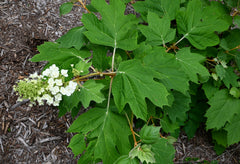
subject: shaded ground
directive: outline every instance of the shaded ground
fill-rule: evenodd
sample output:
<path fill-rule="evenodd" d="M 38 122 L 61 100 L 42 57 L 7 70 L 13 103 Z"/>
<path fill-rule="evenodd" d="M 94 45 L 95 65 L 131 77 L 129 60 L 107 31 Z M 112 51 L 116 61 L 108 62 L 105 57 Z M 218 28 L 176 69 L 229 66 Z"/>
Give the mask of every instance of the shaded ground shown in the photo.
<path fill-rule="evenodd" d="M 36 71 L 40 72 L 44 63 L 34 63 L 27 61 L 36 53 L 36 46 L 46 41 L 54 41 L 71 28 L 81 25 L 80 19 L 81 13 L 86 11 L 76 7 L 73 12 L 63 17 L 59 17 L 59 6 L 66 0 L 1 0 L 0 3 L 0 163 L 76 163 L 76 158 L 74 161 L 72 151 L 67 148 L 72 134 L 64 133 L 72 122 L 71 116 L 67 115 L 61 118 L 57 118 L 58 110 L 55 108 L 47 106 L 40 107 L 36 106 L 31 108 L 24 104 L 16 103 L 17 98 L 13 92 L 12 87 L 17 79 L 28 75 Z M 195 137 L 189 141 L 184 134 L 180 136 L 176 144 L 176 154 L 175 163 L 187 163 L 183 160 L 188 157 L 198 157 L 198 162 L 217 160 L 223 163 L 237 163 L 240 159 L 240 145 L 235 145 L 228 149 L 225 153 L 220 156 L 216 155 L 213 150 L 213 146 L 209 140 L 206 132 L 199 130 Z"/>

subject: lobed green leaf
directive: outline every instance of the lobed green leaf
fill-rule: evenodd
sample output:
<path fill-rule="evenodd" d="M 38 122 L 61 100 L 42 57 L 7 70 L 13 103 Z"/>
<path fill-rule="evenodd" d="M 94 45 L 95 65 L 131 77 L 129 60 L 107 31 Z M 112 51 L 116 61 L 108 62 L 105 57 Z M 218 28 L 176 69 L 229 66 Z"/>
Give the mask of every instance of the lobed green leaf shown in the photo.
<path fill-rule="evenodd" d="M 219 44 L 219 38 L 215 31 L 221 32 L 227 30 L 231 23 L 231 18 L 228 14 L 227 12 L 221 4 L 217 2 L 211 2 L 211 5 L 204 7 L 201 1 L 202 0 L 193 0 L 188 3 L 186 10 L 180 11 L 177 15 L 177 28 L 179 33 L 184 35 L 184 38 L 187 38 L 191 44 L 195 47 L 199 49 L 206 49 L 206 47 L 210 46 L 214 46 L 218 44 Z"/>
<path fill-rule="evenodd" d="M 152 145 L 152 149 L 151 149 L 154 154 L 154 157 L 156 161 L 156 164 L 163 164 L 163 163 L 167 164 L 171 164 L 173 163 L 173 159 L 175 154 L 175 150 L 173 145 L 171 144 L 169 144 L 167 140 L 162 138 L 160 138 L 153 144 Z"/>
<path fill-rule="evenodd" d="M 137 146 L 132 149 L 129 153 L 129 157 L 132 158 L 133 158 L 137 157 L 142 163 L 146 162 L 147 163 L 154 163 L 156 162 L 154 157 L 154 153 L 151 150 L 151 145 L 145 144 L 144 145 L 138 144 Z"/>
<path fill-rule="evenodd" d="M 140 134 L 140 138 L 142 142 L 142 143 L 151 144 L 156 142 L 160 137 L 160 127 L 150 126 L 144 125 L 141 130 L 139 134 Z"/>
<path fill-rule="evenodd" d="M 149 54 L 143 59 L 144 63 L 145 66 L 157 72 L 158 74 L 157 78 L 165 85 L 167 89 L 174 89 L 187 95 L 187 91 L 189 88 L 188 80 L 189 81 L 187 74 L 180 69 L 181 65 L 176 59 L 174 55 L 166 53 L 164 48 L 163 47 L 161 48 L 156 48 L 152 51 L 148 52 Z"/>
<path fill-rule="evenodd" d="M 161 17 L 164 16 L 169 16 L 170 20 L 172 20 L 176 18 L 177 12 L 180 8 L 180 0 L 147 0 L 143 1 L 138 1 L 134 4 L 133 5 L 135 10 L 140 13 L 144 20 L 148 20 L 146 18 L 149 11 L 158 15 Z"/>
<path fill-rule="evenodd" d="M 115 77 L 113 81 L 112 91 L 114 98 L 115 103 L 120 113 L 124 108 L 127 103 L 135 115 L 139 118 L 146 120 L 147 118 L 147 105 L 144 98 L 148 98 L 154 104 L 160 107 L 164 105 L 168 105 L 167 97 L 169 94 L 167 90 L 163 84 L 154 81 L 154 74 L 148 67 L 144 67 L 138 60 L 131 60 L 120 63 L 119 68 Z"/>
<path fill-rule="evenodd" d="M 73 153 L 74 153 L 74 157 L 75 157 L 80 154 L 83 153 L 84 149 L 86 148 L 86 144 L 84 139 L 84 135 L 82 134 L 78 134 L 74 135 L 74 137 L 72 137 L 70 142 L 68 146 L 69 147 L 71 148 Z"/>
<path fill-rule="evenodd" d="M 84 32 L 86 31 L 85 27 L 81 26 L 79 27 L 77 27 L 73 28 L 66 33 L 66 34 L 62 36 L 58 39 L 56 40 L 59 44 L 60 42 L 59 48 L 69 48 L 73 47 L 79 50 L 80 50 L 87 41 L 87 39 L 83 33 Z"/>
<path fill-rule="evenodd" d="M 139 28 L 141 32 L 145 35 L 147 39 L 146 42 L 153 46 L 159 45 L 163 45 L 165 46 L 166 44 L 174 39 L 176 34 L 176 30 L 170 28 L 170 18 L 167 16 L 162 17 L 164 18 L 158 18 L 160 17 L 156 14 L 152 12 L 149 12 L 147 17 L 148 21 L 148 26 L 140 25 Z"/>
<path fill-rule="evenodd" d="M 224 129 L 227 131 L 227 144 L 230 145 L 235 144 L 233 143 L 238 143 L 240 140 L 240 131 L 236 129 L 239 129 L 240 123 L 240 113 L 237 113 L 239 114 L 234 115 L 232 119 L 229 122 Z"/>
<path fill-rule="evenodd" d="M 178 122 L 182 124 L 183 123 L 187 120 L 187 111 L 191 110 L 190 109 L 190 105 L 191 99 L 189 94 L 187 95 L 183 95 L 182 93 L 175 91 L 172 92 L 172 93 L 174 97 L 174 101 L 172 106 L 170 107 L 165 107 L 163 108 L 165 113 L 169 116 L 170 119 L 173 123 Z"/>
<path fill-rule="evenodd" d="M 181 66 L 182 70 L 187 74 L 190 80 L 196 83 L 199 83 L 198 76 L 199 75 L 200 75 L 207 78 L 209 77 L 209 73 L 207 69 L 201 64 L 200 63 L 205 60 L 205 57 L 202 56 L 196 53 L 192 53 L 190 52 L 190 48 L 183 48 L 177 53 L 176 58 L 178 62 Z"/>
<path fill-rule="evenodd" d="M 87 31 L 84 33 L 91 42 L 95 44 L 109 46 L 115 48 L 120 48 L 126 50 L 134 50 L 137 46 L 137 32 L 136 27 L 138 20 L 135 15 L 124 15 L 125 7 L 124 3 L 120 0 L 110 0 L 110 3 L 108 4 L 103 0 L 92 0 L 91 5 L 101 14 L 102 18 L 100 21 L 94 14 L 83 14 L 82 21 Z"/>
<path fill-rule="evenodd" d="M 100 103 L 104 101 L 105 100 L 105 96 L 101 93 L 101 91 L 104 87 L 105 86 L 101 83 L 97 83 L 93 80 L 89 80 L 87 81 L 86 81 L 83 85 L 80 90 L 80 94 L 79 94 L 78 98 L 82 103 L 84 107 L 85 108 L 89 107 L 91 101 L 95 101 L 96 103 Z"/>
<path fill-rule="evenodd" d="M 40 53 L 34 56 L 30 61 L 34 62 L 47 61 L 54 63 L 69 63 L 69 61 L 75 61 L 71 64 L 74 64 L 81 60 L 84 61 L 84 58 L 91 56 L 91 53 L 87 50 L 79 50 L 72 48 L 59 48 L 59 44 L 51 42 L 45 42 L 45 43 L 37 47 Z M 70 67 L 70 63 L 69 66 L 67 67 Z"/>
<path fill-rule="evenodd" d="M 101 108 L 93 108 L 78 117 L 73 123 L 68 130 L 68 132 L 77 132 L 85 134 L 88 134 L 89 132 L 94 133 L 93 138 L 96 138 L 96 142 L 92 147 L 94 155 L 94 160 L 98 159 L 102 159 L 103 163 L 111 164 L 119 158 L 123 154 L 127 154 L 130 150 L 130 145 L 128 137 L 130 132 L 126 118 L 118 114 L 114 113 L 109 109 L 108 110 Z"/>
<path fill-rule="evenodd" d="M 228 90 L 226 88 L 215 93 L 213 97 L 208 102 L 211 106 L 206 113 L 207 120 L 206 125 L 207 125 L 207 129 L 219 129 L 223 127 L 228 122 L 232 120 L 234 115 L 240 113 L 239 108 L 240 104 L 240 100 L 234 98 L 228 94 Z"/>

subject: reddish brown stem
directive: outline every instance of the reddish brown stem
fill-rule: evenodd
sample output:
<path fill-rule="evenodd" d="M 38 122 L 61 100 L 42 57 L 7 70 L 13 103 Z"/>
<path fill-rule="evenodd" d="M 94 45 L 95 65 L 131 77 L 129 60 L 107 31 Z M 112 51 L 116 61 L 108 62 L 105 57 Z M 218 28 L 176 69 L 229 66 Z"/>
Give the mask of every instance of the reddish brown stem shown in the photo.
<path fill-rule="evenodd" d="M 133 112 L 131 118 L 131 123 L 128 117 L 127 113 L 125 113 L 125 115 L 128 121 L 130 129 L 131 130 L 134 142 L 134 147 L 136 147 L 140 141 L 136 141 L 136 138 L 135 133 L 132 126 L 133 124 Z"/>

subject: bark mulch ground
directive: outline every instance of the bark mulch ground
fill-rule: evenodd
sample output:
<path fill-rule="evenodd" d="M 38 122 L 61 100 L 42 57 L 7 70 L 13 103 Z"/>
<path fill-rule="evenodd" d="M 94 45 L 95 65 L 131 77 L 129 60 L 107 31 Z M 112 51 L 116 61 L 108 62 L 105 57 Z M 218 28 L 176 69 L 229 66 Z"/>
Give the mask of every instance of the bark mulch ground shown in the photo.
<path fill-rule="evenodd" d="M 80 19 L 84 10 L 80 8 L 76 8 L 68 15 L 61 17 L 59 15 L 59 7 L 66 0 L 1 0 L 0 3 L 0 164 L 11 163 L 43 163 L 47 164 L 54 163 L 77 163 L 77 159 L 73 159 L 74 155 L 67 146 L 70 140 L 73 135 L 65 132 L 73 121 L 70 115 L 58 118 L 58 109 L 53 107 L 45 106 L 41 106 L 28 107 L 26 102 L 22 103 L 16 102 L 17 97 L 13 91 L 13 86 L 17 80 L 25 77 L 34 72 L 40 72 L 44 65 L 44 62 L 40 63 L 34 63 L 27 61 L 34 55 L 38 53 L 36 47 L 46 41 L 54 41 L 72 28 L 81 25 Z M 190 140 L 182 133 L 175 144 L 176 152 L 175 163 L 186 163 L 185 158 L 197 158 L 195 162 L 203 163 L 204 160 L 211 161 L 216 160 L 222 163 L 238 163 L 240 159 L 240 145 L 234 145 L 224 152 L 222 155 L 218 156 L 214 152 L 212 144 L 207 133 L 200 129 L 194 138 Z M 128 9 L 132 12 L 132 8 Z"/>

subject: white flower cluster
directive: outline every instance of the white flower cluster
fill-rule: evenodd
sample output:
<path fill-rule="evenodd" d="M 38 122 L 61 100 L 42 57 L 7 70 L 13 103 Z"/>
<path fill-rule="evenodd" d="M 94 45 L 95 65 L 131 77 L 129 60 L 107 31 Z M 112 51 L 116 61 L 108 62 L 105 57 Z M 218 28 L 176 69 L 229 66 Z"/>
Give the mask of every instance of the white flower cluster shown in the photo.
<path fill-rule="evenodd" d="M 39 105 L 43 105 L 46 100 L 47 105 L 59 106 L 60 101 L 62 100 L 62 96 L 64 95 L 69 96 L 74 92 L 77 86 L 77 83 L 72 81 L 68 82 L 65 82 L 65 77 L 68 77 L 68 70 L 63 70 L 65 69 L 59 70 L 59 68 L 54 64 L 42 72 L 42 75 L 38 75 L 37 73 L 31 74 L 29 78 L 19 82 L 17 87 L 15 87 L 15 90 L 20 93 L 18 94 L 23 97 L 21 98 L 29 99 L 32 101 L 38 101 Z M 30 86 L 31 83 L 31 88 L 29 88 Z M 34 81 L 38 81 L 38 83 L 36 82 Z M 37 84 L 37 86 L 34 85 Z"/>

